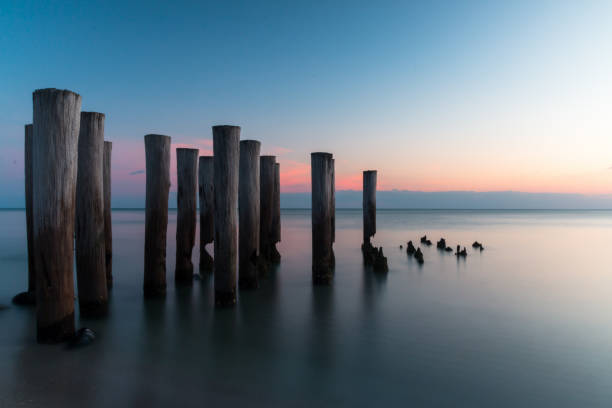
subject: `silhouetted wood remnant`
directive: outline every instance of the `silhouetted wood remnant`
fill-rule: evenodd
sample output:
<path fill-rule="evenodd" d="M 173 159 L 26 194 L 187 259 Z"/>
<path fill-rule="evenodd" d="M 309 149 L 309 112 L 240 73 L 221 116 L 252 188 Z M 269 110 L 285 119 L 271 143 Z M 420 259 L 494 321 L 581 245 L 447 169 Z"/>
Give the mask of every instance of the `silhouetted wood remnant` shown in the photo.
<path fill-rule="evenodd" d="M 377 174 L 377 170 L 368 170 L 363 172 L 363 201 L 362 205 L 363 217 L 363 243 L 361 247 L 364 259 L 364 264 L 374 266 L 374 270 L 380 272 L 385 272 L 388 270 L 386 257 L 383 254 L 382 247 L 378 248 L 372 245 L 371 238 L 376 234 L 376 194 Z"/>
<path fill-rule="evenodd" d="M 143 288 L 145 297 L 164 296 L 166 292 L 166 245 L 168 214 L 168 202 L 170 183 L 170 152 L 171 138 L 167 135 L 149 134 L 144 136 L 146 157 L 146 195 L 145 228 L 144 280 Z"/>
<path fill-rule="evenodd" d="M 239 287 L 244 289 L 257 288 L 258 283 L 259 244 L 260 224 L 260 149 L 261 145 L 259 141 L 251 140 L 242 140 L 240 144 L 239 179 Z"/>
<path fill-rule="evenodd" d="M 104 209 L 104 185 L 103 181 L 104 153 L 104 127 L 105 115 L 97 112 L 81 112 L 79 137 L 78 142 L 78 160 L 76 202 L 76 261 L 79 308 L 82 316 L 102 316 L 107 313 L 108 305 L 108 295 L 105 256 Z"/>
<path fill-rule="evenodd" d="M 319 152 L 311 153 L 312 208 L 312 272 L 313 284 L 318 285 L 328 285 L 332 283 L 333 277 L 332 223 L 332 212 L 331 208 L 332 198 L 332 190 L 333 156 L 329 153 Z"/>
<path fill-rule="evenodd" d="M 32 149 L 33 207 L 34 267 L 36 274 L 37 331 L 37 342 L 42 343 L 52 343 L 69 340 L 75 333 L 74 313 L 74 279 L 73 281 L 75 203 L 81 99 L 80 95 L 67 90 L 49 89 L 41 89 L 33 92 L 33 138 Z"/>
<path fill-rule="evenodd" d="M 177 160 L 177 185 L 178 189 L 177 198 L 177 217 L 176 240 L 176 257 L 175 280 L 177 283 L 192 284 L 193 280 L 193 272 L 192 253 L 195 242 L 196 227 L 197 219 L 197 200 L 198 192 L 197 171 L 199 150 L 188 148 L 176 148 Z"/>
<path fill-rule="evenodd" d="M 213 259 L 206 249 L 206 245 L 214 242 L 214 193 L 213 182 L 214 164 L 212 156 L 201 156 L 199 159 L 198 178 L 198 182 L 200 217 L 200 260 L 199 267 L 200 271 L 213 272 Z"/>
<path fill-rule="evenodd" d="M 332 244 L 332 266 L 336 267 L 335 266 L 335 254 L 333 249 L 333 245 L 335 242 L 335 183 L 335 159 L 332 158 L 331 189 L 331 198 L 330 196 L 331 202 L 330 206 L 331 212 L 331 232 L 332 236 L 331 240 Z"/>
<path fill-rule="evenodd" d="M 281 241 L 281 226 L 280 203 L 280 164 L 275 162 L 274 173 L 274 180 L 273 203 L 272 228 L 272 246 L 271 261 L 274 263 L 279 263 L 281 259 L 281 256 L 275 245 Z"/>
<path fill-rule="evenodd" d="M 105 246 L 105 255 L 106 273 L 107 287 L 110 291 L 113 285 L 112 264 L 112 255 L 113 251 L 112 244 L 112 232 L 111 199 L 111 164 L 112 142 L 108 141 L 104 141 L 103 177 L 104 193 L 104 224 Z"/>
<path fill-rule="evenodd" d="M 275 166 L 276 160 L 275 156 L 265 156 L 260 156 L 260 245 L 260 254 L 266 262 L 274 262 L 274 226 L 273 224 L 274 214 Z"/>
<path fill-rule="evenodd" d="M 240 150 L 239 142 L 241 129 L 237 126 L 213 126 L 214 185 L 214 270 L 215 304 L 219 306 L 230 306 L 235 304 L 236 299 L 237 213 L 236 209 L 238 196 L 239 160 Z"/>

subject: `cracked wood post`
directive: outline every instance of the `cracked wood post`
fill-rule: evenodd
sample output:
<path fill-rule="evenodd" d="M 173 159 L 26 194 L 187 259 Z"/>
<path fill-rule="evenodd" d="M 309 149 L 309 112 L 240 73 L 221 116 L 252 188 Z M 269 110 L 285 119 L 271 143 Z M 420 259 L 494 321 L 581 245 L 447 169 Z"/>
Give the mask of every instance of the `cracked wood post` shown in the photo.
<path fill-rule="evenodd" d="M 332 250 L 331 248 L 332 254 L 332 266 L 335 266 L 335 254 L 333 250 L 333 245 L 335 242 L 335 159 L 332 158 L 331 163 L 331 193 L 330 198 L 331 202 L 330 206 L 331 216 L 331 232 L 332 238 L 331 236 Z"/>
<path fill-rule="evenodd" d="M 363 171 L 363 205 L 362 203 L 363 211 L 363 244 L 370 244 L 370 238 L 376 234 L 376 194 L 377 172 L 376 170 Z"/>
<path fill-rule="evenodd" d="M 320 152 L 311 153 L 312 206 L 312 274 L 313 284 L 318 285 L 328 285 L 332 283 L 333 277 L 333 267 L 331 206 L 332 162 L 332 154 Z"/>
<path fill-rule="evenodd" d="M 253 140 L 241 140 L 240 145 L 239 184 L 239 285 L 241 289 L 258 288 L 258 271 L 260 220 L 260 142 Z"/>
<path fill-rule="evenodd" d="M 49 89 L 41 89 L 33 92 L 33 143 L 32 147 L 33 207 L 33 225 L 36 283 L 37 325 L 37 342 L 42 343 L 53 343 L 67 340 L 73 336 L 75 331 L 74 314 L 73 246 L 75 213 L 75 203 L 81 99 L 80 95 L 67 90 Z"/>
<path fill-rule="evenodd" d="M 104 193 L 104 224 L 105 246 L 105 253 L 106 273 L 107 287 L 110 291 L 113 285 L 112 266 L 112 233 L 111 200 L 111 164 L 112 142 L 108 141 L 104 141 L 103 177 Z"/>
<path fill-rule="evenodd" d="M 214 241 L 214 204 L 213 171 L 214 165 L 212 156 L 201 156 L 199 159 L 198 176 L 200 217 L 200 257 L 199 270 L 202 271 L 212 272 L 214 263 L 212 257 L 206 249 L 206 245 Z"/>
<path fill-rule="evenodd" d="M 180 148 L 176 148 L 177 160 L 177 182 L 178 186 L 177 201 L 176 253 L 176 258 L 175 281 L 181 283 L 192 284 L 193 280 L 193 272 L 192 253 L 195 242 L 195 238 L 197 217 L 197 192 L 198 186 L 197 181 L 198 149 Z"/>
<path fill-rule="evenodd" d="M 273 262 L 273 246 L 274 248 L 273 231 L 274 199 L 275 171 L 276 156 L 260 156 L 260 231 L 259 244 L 260 254 L 266 262 Z"/>
<path fill-rule="evenodd" d="M 214 198 L 214 271 L 215 305 L 220 306 L 230 306 L 236 304 L 237 234 L 237 208 L 238 190 L 240 139 L 240 126 L 213 126 Z"/>
<path fill-rule="evenodd" d="M 149 134 L 144 136 L 146 157 L 146 195 L 145 228 L 144 280 L 143 288 L 145 297 L 164 296 L 166 292 L 166 243 L 168 216 L 168 200 L 170 184 L 170 151 L 171 137 L 163 135 Z"/>
<path fill-rule="evenodd" d="M 272 248 L 271 246 L 272 253 L 271 258 L 272 262 L 279 263 L 281 259 L 281 256 L 276 247 L 276 244 L 281 241 L 281 230 L 280 207 L 280 164 L 275 162 L 274 173 L 274 180 L 273 203 L 272 230 Z"/>
<path fill-rule="evenodd" d="M 104 127 L 105 115 L 97 112 L 81 112 L 80 129 L 78 144 L 78 160 L 76 202 L 76 258 L 78 297 L 81 316 L 92 317 L 97 317 L 105 315 L 108 309 L 108 296 L 105 257 L 104 212 L 103 160 L 104 156 Z"/>
<path fill-rule="evenodd" d="M 34 240 L 33 231 L 33 163 L 32 161 L 33 125 L 28 123 L 25 127 L 24 159 L 25 171 L 25 199 L 26 221 L 27 246 L 28 256 L 28 293 L 35 295 L 36 278 L 34 262 L 34 253 L 33 244 Z"/>

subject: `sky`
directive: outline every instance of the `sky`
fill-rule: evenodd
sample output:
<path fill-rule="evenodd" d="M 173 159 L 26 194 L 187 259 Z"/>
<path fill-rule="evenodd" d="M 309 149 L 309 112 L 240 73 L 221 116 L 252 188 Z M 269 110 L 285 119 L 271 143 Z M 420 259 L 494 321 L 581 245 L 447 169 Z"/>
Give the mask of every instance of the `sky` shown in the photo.
<path fill-rule="evenodd" d="M 211 126 L 224 123 L 242 126 L 242 138 L 262 141 L 262 154 L 275 154 L 281 165 L 281 189 L 285 194 L 310 190 L 310 151 L 327 151 L 335 154 L 337 190 L 361 190 L 363 169 L 377 169 L 379 190 L 444 191 L 508 191 L 602 195 L 612 194 L 612 1 L 376 1 L 298 1 L 130 2 L 98 1 L 76 2 L 0 1 L 0 207 L 23 206 L 23 125 L 32 121 L 32 91 L 49 87 L 70 89 L 82 95 L 82 110 L 106 113 L 105 137 L 113 142 L 112 175 L 113 197 L 144 201 L 144 134 L 155 133 L 171 135 L 173 146 L 197 147 L 202 155 L 212 153 Z M 176 190 L 175 154 L 172 150 L 172 190 Z"/>

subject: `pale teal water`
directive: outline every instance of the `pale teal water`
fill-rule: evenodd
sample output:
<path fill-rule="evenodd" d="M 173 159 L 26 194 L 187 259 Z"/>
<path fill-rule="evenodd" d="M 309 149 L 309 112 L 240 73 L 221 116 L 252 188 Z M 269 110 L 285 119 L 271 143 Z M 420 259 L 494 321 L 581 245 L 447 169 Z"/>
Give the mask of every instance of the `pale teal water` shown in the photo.
<path fill-rule="evenodd" d="M 242 293 L 234 310 L 214 310 L 211 278 L 194 284 L 193 289 L 175 289 L 173 282 L 175 213 L 171 213 L 168 237 L 168 295 L 165 301 L 143 301 L 142 292 L 144 213 L 140 211 L 114 211 L 114 285 L 109 318 L 97 322 L 77 318 L 77 326 L 89 326 L 100 334 L 95 345 L 75 352 L 58 347 L 35 344 L 35 311 L 13 307 L 0 312 L 0 407 L 25 406 L 60 407 L 74 405 L 98 407 L 123 406 L 321 406 L 524 407 L 611 407 L 612 399 L 612 212 L 480 211 L 379 211 L 375 243 L 383 245 L 391 268 L 386 278 L 363 268 L 361 257 L 361 211 L 338 211 L 335 251 L 338 264 L 333 288 L 312 288 L 310 269 L 310 215 L 308 211 L 283 211 L 282 264 L 258 291 Z M 23 211 L 0 211 L 0 304 L 9 305 L 12 296 L 26 287 L 25 221 Z M 434 242 L 443 235 L 451 246 L 459 242 L 468 246 L 469 255 L 465 262 L 432 247 L 424 249 L 425 263 L 421 268 L 397 247 L 426 233 Z M 485 243 L 486 251 L 477 254 L 469 245 L 476 239 Z"/>

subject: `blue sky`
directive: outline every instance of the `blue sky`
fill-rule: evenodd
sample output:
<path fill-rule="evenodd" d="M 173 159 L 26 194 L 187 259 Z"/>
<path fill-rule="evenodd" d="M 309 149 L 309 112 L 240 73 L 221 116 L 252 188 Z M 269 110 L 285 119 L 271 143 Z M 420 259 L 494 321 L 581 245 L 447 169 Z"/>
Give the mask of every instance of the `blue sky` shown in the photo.
<path fill-rule="evenodd" d="M 42 87 L 70 88 L 83 96 L 83 110 L 106 112 L 106 137 L 113 142 L 113 188 L 120 194 L 142 194 L 143 134 L 155 132 L 171 135 L 174 144 L 200 147 L 204 153 L 210 148 L 211 124 L 237 124 L 243 127 L 243 138 L 261 139 L 263 152 L 278 154 L 286 191 L 308 191 L 309 152 L 327 150 L 336 155 L 338 188 L 359 188 L 362 169 L 377 168 L 381 189 L 558 192 L 604 194 L 612 187 L 612 80 L 612 1 L 552 1 L 292 2 L 78 2 L 0 1 L 0 163 L 0 207 L 23 199 L 23 125 L 31 121 L 31 92 Z"/>

